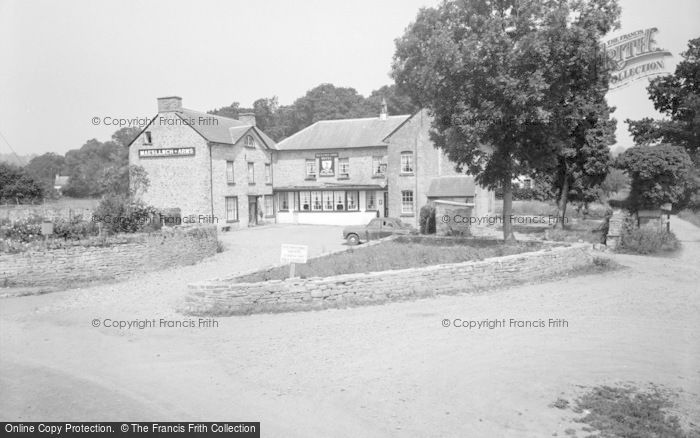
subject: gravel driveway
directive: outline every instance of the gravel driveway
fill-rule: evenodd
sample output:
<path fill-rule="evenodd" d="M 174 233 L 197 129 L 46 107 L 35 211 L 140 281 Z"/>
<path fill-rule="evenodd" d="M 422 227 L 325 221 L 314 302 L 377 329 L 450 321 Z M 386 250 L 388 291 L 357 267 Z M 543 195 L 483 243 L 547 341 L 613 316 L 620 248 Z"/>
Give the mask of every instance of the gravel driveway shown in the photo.
<path fill-rule="evenodd" d="M 92 319 L 185 318 L 172 311 L 191 281 L 274 263 L 279 253 L 273 250 L 282 240 L 297 243 L 308 242 L 314 254 L 341 246 L 337 228 L 274 228 L 237 232 L 223 238 L 232 249 L 198 265 L 167 271 L 116 284 L 33 297 L 4 299 L 0 313 L 0 420 L 49 421 L 140 421 L 261 421 L 262 436 L 309 437 L 428 437 L 465 436 L 524 437 L 563 436 L 570 427 L 585 435 L 571 412 L 548 407 L 558 397 L 571 399 L 586 386 L 630 382 L 642 385 L 651 382 L 681 391 L 674 411 L 686 423 L 700 424 L 700 294 L 700 229 L 675 218 L 672 226 L 685 245 L 683 252 L 673 257 L 615 256 L 627 269 L 474 295 L 457 295 L 360 308 L 280 314 L 262 314 L 218 319 L 218 328 L 153 328 L 126 330 L 91 326 Z M 512 318 L 520 320 L 559 318 L 568 320 L 567 328 L 472 330 L 442 326 L 441 321 L 458 319 Z"/>

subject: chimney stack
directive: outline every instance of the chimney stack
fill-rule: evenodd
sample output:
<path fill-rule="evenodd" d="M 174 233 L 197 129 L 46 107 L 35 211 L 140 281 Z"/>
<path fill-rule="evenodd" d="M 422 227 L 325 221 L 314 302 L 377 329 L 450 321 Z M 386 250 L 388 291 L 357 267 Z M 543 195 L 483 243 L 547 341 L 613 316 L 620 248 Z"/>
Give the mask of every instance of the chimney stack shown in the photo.
<path fill-rule="evenodd" d="M 256 125 L 256 118 L 255 113 L 251 112 L 248 112 L 244 113 L 239 113 L 238 120 L 242 122 L 247 125 L 257 126 Z"/>
<path fill-rule="evenodd" d="M 387 120 L 388 115 L 387 106 L 385 98 L 382 98 L 382 102 L 381 109 L 379 117 L 380 120 Z"/>
<path fill-rule="evenodd" d="M 182 109 L 182 97 L 172 96 L 170 97 L 162 97 L 157 99 L 158 105 L 158 112 L 160 113 L 167 112 L 171 112 L 178 111 Z"/>

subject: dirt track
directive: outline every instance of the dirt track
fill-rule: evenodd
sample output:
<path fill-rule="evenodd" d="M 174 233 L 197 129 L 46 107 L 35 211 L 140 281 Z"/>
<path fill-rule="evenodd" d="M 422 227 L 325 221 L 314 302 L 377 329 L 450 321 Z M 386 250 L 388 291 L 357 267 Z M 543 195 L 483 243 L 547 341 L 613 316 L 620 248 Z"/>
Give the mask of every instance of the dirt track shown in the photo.
<path fill-rule="evenodd" d="M 406 436 L 540 437 L 564 434 L 566 428 L 580 429 L 567 412 L 548 407 L 557 397 L 572 398 L 583 386 L 623 382 L 654 383 L 681 390 L 678 412 L 686 422 L 700 423 L 700 383 L 700 230 L 674 217 L 673 228 L 685 246 L 681 254 L 671 258 L 615 256 L 627 269 L 602 275 L 579 277 L 538 285 L 527 285 L 482 295 L 462 295 L 343 310 L 220 318 L 218 328 L 121 330 L 91 327 L 91 319 L 185 318 L 172 310 L 180 301 L 190 272 L 221 272 L 217 259 L 231 267 L 233 252 L 197 267 L 185 268 L 122 283 L 35 297 L 0 300 L 0 420 L 49 421 L 205 420 L 216 421 L 261 421 L 263 436 L 307 437 Z M 516 328 L 472 330 L 442 326 L 442 319 L 510 319 L 566 318 L 569 328 Z"/>

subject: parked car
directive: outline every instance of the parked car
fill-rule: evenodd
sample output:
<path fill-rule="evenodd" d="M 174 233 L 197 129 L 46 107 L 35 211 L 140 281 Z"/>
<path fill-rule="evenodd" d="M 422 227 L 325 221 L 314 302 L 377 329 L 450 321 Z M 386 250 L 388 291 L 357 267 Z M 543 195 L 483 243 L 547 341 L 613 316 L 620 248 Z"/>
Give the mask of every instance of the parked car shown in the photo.
<path fill-rule="evenodd" d="M 367 225 L 361 226 L 352 226 L 346 227 L 343 231 L 343 237 L 349 245 L 356 245 L 360 243 L 389 236 L 396 234 L 406 235 L 407 234 L 417 234 L 417 230 L 411 226 L 402 222 L 396 218 L 388 218 L 373 218 Z"/>

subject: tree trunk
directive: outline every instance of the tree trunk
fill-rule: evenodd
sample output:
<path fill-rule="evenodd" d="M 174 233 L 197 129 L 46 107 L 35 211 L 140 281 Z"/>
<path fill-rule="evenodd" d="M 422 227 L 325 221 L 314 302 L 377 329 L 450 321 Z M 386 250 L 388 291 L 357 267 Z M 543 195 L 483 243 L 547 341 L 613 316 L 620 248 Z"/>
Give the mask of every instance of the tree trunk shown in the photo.
<path fill-rule="evenodd" d="M 503 189 L 503 204 L 502 221 L 504 241 L 515 241 L 515 237 L 512 230 L 511 216 L 512 214 L 512 197 L 513 193 L 512 186 L 512 182 L 509 175 L 502 181 Z"/>
<path fill-rule="evenodd" d="M 557 220 L 554 225 L 555 230 L 557 228 L 564 229 L 564 223 L 566 219 L 566 211 L 568 200 L 569 183 L 568 172 L 565 172 L 562 188 L 558 205 Z"/>

